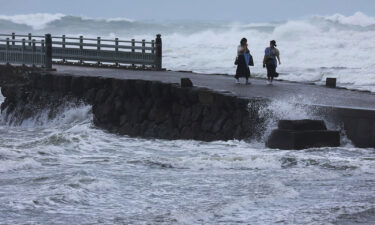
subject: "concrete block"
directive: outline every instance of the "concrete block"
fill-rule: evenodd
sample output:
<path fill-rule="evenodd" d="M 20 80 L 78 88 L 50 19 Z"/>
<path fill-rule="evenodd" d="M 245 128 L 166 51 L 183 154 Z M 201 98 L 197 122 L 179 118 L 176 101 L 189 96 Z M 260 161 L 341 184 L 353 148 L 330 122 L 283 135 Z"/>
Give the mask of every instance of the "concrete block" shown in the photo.
<path fill-rule="evenodd" d="M 323 120 L 280 120 L 278 123 L 278 127 L 279 129 L 290 130 L 298 131 L 311 130 L 327 130 L 325 123 Z"/>
<path fill-rule="evenodd" d="M 327 78 L 326 81 L 326 86 L 328 87 L 335 88 L 336 86 L 336 78 Z"/>
<path fill-rule="evenodd" d="M 316 130 L 308 131 L 297 131 L 277 129 L 272 132 L 272 133 L 265 145 L 270 148 L 288 150 L 298 150 L 310 148 L 323 147 L 340 147 L 340 133 L 337 131 L 320 131 Z"/>
<path fill-rule="evenodd" d="M 193 85 L 192 81 L 188 78 L 181 78 L 181 87 L 193 87 Z"/>

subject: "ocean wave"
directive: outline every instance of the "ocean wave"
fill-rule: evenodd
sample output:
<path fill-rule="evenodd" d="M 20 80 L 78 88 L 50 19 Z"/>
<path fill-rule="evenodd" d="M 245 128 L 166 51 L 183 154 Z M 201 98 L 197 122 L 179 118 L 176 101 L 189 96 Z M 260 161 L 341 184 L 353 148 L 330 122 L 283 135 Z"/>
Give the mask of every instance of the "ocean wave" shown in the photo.
<path fill-rule="evenodd" d="M 22 14 L 10 16 L 2 15 L 0 15 L 0 20 L 4 20 L 9 21 L 13 23 L 26 25 L 29 26 L 35 30 L 39 30 L 44 29 L 47 25 L 48 24 L 54 21 L 62 19 L 66 15 L 60 13 L 56 14 L 42 13 L 38 13 L 34 14 Z"/>
<path fill-rule="evenodd" d="M 304 22 L 311 23 L 315 21 L 327 22 L 331 22 L 335 24 L 368 27 L 375 25 L 375 18 L 367 15 L 361 12 L 356 12 L 355 14 L 348 16 L 340 14 L 336 14 L 328 16 L 313 16 L 309 18 L 301 20 L 293 20 L 274 22 L 259 22 L 255 23 L 231 22 L 213 22 L 181 21 L 151 22 L 139 21 L 125 17 L 103 18 L 99 18 L 80 16 L 67 15 L 60 13 L 41 13 L 27 14 L 5 15 L 0 15 L 0 19 L 3 23 L 7 21 L 12 24 L 16 24 L 29 26 L 32 30 L 47 30 L 52 28 L 56 25 L 58 25 L 62 28 L 66 27 L 79 26 L 83 29 L 82 24 L 86 23 L 88 25 L 93 24 L 97 24 L 99 28 L 115 28 L 120 26 L 127 27 L 134 25 L 135 30 L 147 27 L 150 28 L 154 27 L 163 31 L 167 31 L 172 33 L 175 31 L 182 31 L 189 27 L 190 28 L 196 27 L 188 31 L 193 32 L 210 29 L 228 29 L 238 28 L 243 29 L 260 29 L 264 28 L 264 31 L 269 31 L 276 27 L 291 23 L 295 23 Z M 99 30 L 92 30 L 96 32 Z"/>
<path fill-rule="evenodd" d="M 341 14 L 335 14 L 331 16 L 321 17 L 323 18 L 329 21 L 330 21 L 341 24 L 350 25 L 360 26 L 365 27 L 375 25 L 375 18 L 368 16 L 365 14 L 361 12 L 356 12 L 354 15 L 350 16 L 345 16 Z"/>
<path fill-rule="evenodd" d="M 6 16 L 0 16 L 0 28 L 5 32 L 32 32 L 36 34 L 51 33 L 55 35 L 60 35 L 94 37 L 99 36 L 112 39 L 117 38 L 128 40 L 133 38 L 139 40 L 143 39 L 150 40 L 155 39 L 156 33 L 161 33 L 163 40 L 163 67 L 172 70 L 187 70 L 200 73 L 233 75 L 235 71 L 233 61 L 236 56 L 236 49 L 241 37 L 247 37 L 250 50 L 254 57 L 255 67 L 250 68 L 254 77 L 265 78 L 265 71 L 262 66 L 264 50 L 268 45 L 269 40 L 276 39 L 281 53 L 282 64 L 278 69 L 280 73 L 279 79 L 300 82 L 323 84 L 328 76 L 337 78 L 337 85 L 345 88 L 375 92 L 375 77 L 373 73 L 375 68 L 373 52 L 375 39 L 375 18 L 359 12 L 349 16 L 338 14 L 327 16 L 313 16 L 309 18 L 294 20 L 275 22 L 245 23 L 235 22 L 188 22 L 184 21 L 156 22 L 135 21 L 127 18 L 112 18 L 107 19 L 72 16 L 60 14 L 37 14 Z"/>

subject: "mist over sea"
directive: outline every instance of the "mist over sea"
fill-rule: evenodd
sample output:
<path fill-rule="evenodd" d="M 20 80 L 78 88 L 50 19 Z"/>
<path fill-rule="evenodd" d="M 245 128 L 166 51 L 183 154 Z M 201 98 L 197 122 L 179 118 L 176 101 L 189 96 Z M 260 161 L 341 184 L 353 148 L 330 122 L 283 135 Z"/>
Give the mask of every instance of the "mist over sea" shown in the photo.
<path fill-rule="evenodd" d="M 67 103 L 59 109 L 55 117 L 50 118 L 48 109 L 28 120 L 14 122 L 1 113 L 0 118 L 0 224 L 186 224 L 210 224 L 214 225 L 243 224 L 375 224 L 375 150 L 355 148 L 342 132 L 342 146 L 337 148 L 319 148 L 300 151 L 283 151 L 267 149 L 264 144 L 264 140 L 280 119 L 316 119 L 309 109 L 293 104 L 304 99 L 303 92 L 296 100 L 288 99 L 273 101 L 264 111 L 267 127 L 263 140 L 203 142 L 197 141 L 174 141 L 134 138 L 109 133 L 94 127 L 91 105 Z M 164 45 L 164 67 L 171 70 L 191 70 L 204 73 L 223 73 L 233 75 L 235 68 L 233 64 L 239 39 L 247 37 L 256 65 L 252 70 L 253 76 L 266 77 L 262 64 L 263 51 L 271 39 L 277 40 L 281 54 L 280 79 L 321 84 L 328 77 L 337 77 L 339 86 L 375 92 L 375 19 L 360 13 L 350 16 L 335 15 L 310 17 L 302 20 L 259 23 L 210 22 L 156 22 L 134 21 L 122 18 L 106 19 L 77 17 L 58 14 L 38 14 L 7 16 L 0 16 L 0 33 L 23 33 L 65 35 L 133 39 L 153 39 L 157 33 L 161 33 Z M 341 124 L 328 124 L 329 129 L 340 129 Z M 0 103 L 5 100 L 0 93 Z M 273 118 L 267 117 L 271 111 Z"/>

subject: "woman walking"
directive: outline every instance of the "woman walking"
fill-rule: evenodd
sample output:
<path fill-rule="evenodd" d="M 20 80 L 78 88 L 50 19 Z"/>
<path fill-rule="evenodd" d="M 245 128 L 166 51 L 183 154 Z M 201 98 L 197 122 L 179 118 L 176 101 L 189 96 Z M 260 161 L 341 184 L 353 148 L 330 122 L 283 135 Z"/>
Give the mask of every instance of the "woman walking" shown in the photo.
<path fill-rule="evenodd" d="M 276 42 L 277 41 L 273 40 L 271 41 L 270 42 L 270 47 L 267 47 L 265 50 L 265 54 L 263 62 L 263 67 L 266 67 L 267 69 L 267 84 L 271 85 L 273 81 L 273 79 L 279 75 L 276 71 L 277 65 L 277 59 L 280 65 L 281 64 L 279 51 L 276 47 Z"/>
<path fill-rule="evenodd" d="M 247 40 L 246 38 L 242 38 L 238 47 L 237 52 L 237 56 L 235 64 L 237 65 L 236 76 L 235 74 L 236 83 L 239 84 L 239 78 L 242 77 L 246 78 L 246 85 L 250 84 L 249 80 L 250 74 L 250 72 L 249 65 L 253 65 L 253 61 L 252 57 L 248 48 Z"/>

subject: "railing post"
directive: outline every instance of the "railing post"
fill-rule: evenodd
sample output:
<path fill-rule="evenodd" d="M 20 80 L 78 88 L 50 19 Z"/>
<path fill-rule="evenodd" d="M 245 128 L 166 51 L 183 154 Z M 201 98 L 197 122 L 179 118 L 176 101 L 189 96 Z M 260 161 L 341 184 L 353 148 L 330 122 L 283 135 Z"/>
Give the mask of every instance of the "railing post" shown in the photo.
<path fill-rule="evenodd" d="M 8 54 L 9 56 L 9 38 L 6 38 L 6 56 L 5 57 L 6 63 L 9 63 Z"/>
<path fill-rule="evenodd" d="M 145 50 L 146 44 L 145 46 L 145 41 L 143 38 L 142 43 L 142 58 L 144 61 L 146 57 L 145 56 L 146 51 Z M 142 67 L 143 68 L 145 68 L 145 64 L 143 62 Z"/>
<path fill-rule="evenodd" d="M 46 69 L 52 69 L 52 39 L 51 34 L 46 34 L 45 37 L 45 44 L 46 48 L 45 55 L 45 65 Z"/>
<path fill-rule="evenodd" d="M 118 52 L 119 48 L 118 47 L 119 43 L 119 39 L 117 38 L 115 38 L 115 50 L 116 60 L 118 57 Z M 119 65 L 119 63 L 117 60 L 115 63 L 116 67 L 120 66 Z"/>
<path fill-rule="evenodd" d="M 80 47 L 79 45 L 81 52 L 81 57 L 83 54 L 83 36 L 80 36 L 79 41 L 80 39 Z M 82 58 L 80 61 L 79 59 L 80 64 L 84 63 L 83 62 Z"/>
<path fill-rule="evenodd" d="M 36 57 L 36 53 L 35 55 L 36 51 L 35 39 L 33 39 L 32 42 L 32 63 L 34 68 L 35 66 L 36 58 L 35 60 Z"/>
<path fill-rule="evenodd" d="M 28 46 L 31 46 L 32 42 L 31 44 L 32 37 L 32 35 L 30 32 L 28 35 Z"/>
<path fill-rule="evenodd" d="M 101 42 L 101 38 L 99 37 L 97 37 L 97 57 L 99 58 L 100 57 L 100 53 L 101 47 L 100 48 Z M 98 60 L 97 62 L 98 66 L 99 66 L 101 62 Z"/>
<path fill-rule="evenodd" d="M 162 41 L 161 36 L 159 33 L 156 37 L 155 44 L 156 44 L 155 61 L 156 69 L 161 70 L 162 68 Z"/>
<path fill-rule="evenodd" d="M 45 44 L 45 40 L 41 40 L 40 56 L 40 64 L 45 66 L 46 62 L 46 55 Z"/>
<path fill-rule="evenodd" d="M 62 54 L 64 57 L 65 53 L 65 49 L 66 45 L 65 44 L 66 40 L 66 36 L 64 35 L 62 35 Z M 64 64 L 66 61 L 66 60 L 63 56 L 62 61 Z"/>
<path fill-rule="evenodd" d="M 22 66 L 25 66 L 25 50 L 26 46 L 24 45 L 26 44 L 25 41 L 27 40 L 23 39 L 22 40 L 22 58 L 21 56 L 22 60 Z"/>
<path fill-rule="evenodd" d="M 155 40 L 152 40 L 151 42 L 151 46 L 152 48 L 151 52 L 154 56 L 155 52 Z M 155 65 L 152 65 L 152 68 L 155 68 Z"/>
<path fill-rule="evenodd" d="M 15 39 L 15 33 L 13 31 L 12 36 L 12 40 L 13 40 L 12 44 L 14 47 L 15 43 L 14 41 Z"/>
<path fill-rule="evenodd" d="M 135 51 L 135 39 L 132 39 L 131 41 L 132 45 L 132 49 L 131 52 L 134 53 Z M 132 64 L 132 67 L 135 67 L 135 64 Z"/>

